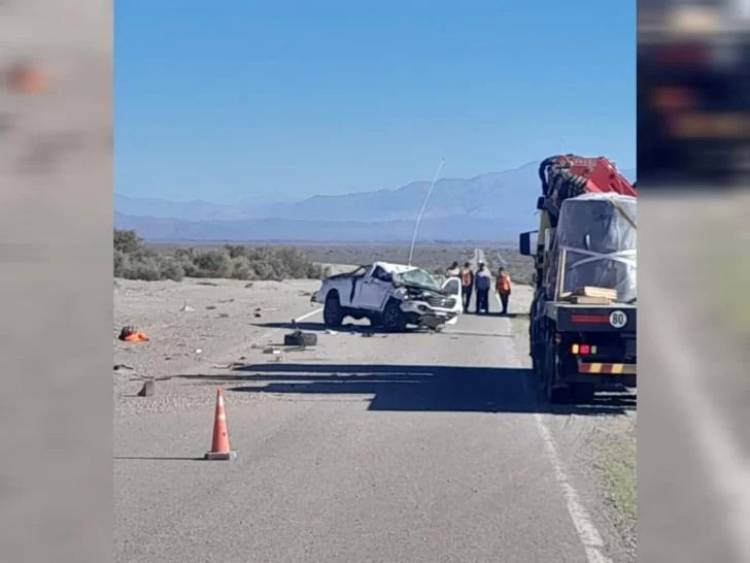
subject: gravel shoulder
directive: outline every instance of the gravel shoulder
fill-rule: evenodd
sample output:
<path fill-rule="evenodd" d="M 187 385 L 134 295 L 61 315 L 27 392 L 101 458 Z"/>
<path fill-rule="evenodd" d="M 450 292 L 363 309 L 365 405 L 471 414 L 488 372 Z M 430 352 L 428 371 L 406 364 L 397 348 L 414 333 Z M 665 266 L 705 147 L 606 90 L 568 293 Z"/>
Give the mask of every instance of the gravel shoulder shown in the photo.
<path fill-rule="evenodd" d="M 616 532 L 619 541 L 610 546 L 610 552 L 616 553 L 616 561 L 637 561 L 637 455 L 636 438 L 637 416 L 635 409 L 606 408 L 605 402 L 617 395 L 604 395 L 588 413 L 585 408 L 558 407 L 544 415 L 558 444 L 560 451 L 576 482 L 576 486 L 589 501 L 591 505 L 603 507 L 598 516 L 601 525 Z M 529 320 L 527 314 L 518 314 L 513 320 L 513 332 L 516 336 L 515 343 L 519 354 L 528 358 L 528 338 Z M 514 290 L 516 299 L 524 304 L 529 303 L 534 295 L 530 286 L 517 286 Z"/>

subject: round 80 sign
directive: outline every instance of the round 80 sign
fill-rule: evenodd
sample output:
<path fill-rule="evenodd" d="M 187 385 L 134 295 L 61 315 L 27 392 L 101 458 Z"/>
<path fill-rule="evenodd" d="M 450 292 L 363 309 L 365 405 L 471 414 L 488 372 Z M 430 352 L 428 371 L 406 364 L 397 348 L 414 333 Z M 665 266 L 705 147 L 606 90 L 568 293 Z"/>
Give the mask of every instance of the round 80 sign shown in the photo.
<path fill-rule="evenodd" d="M 627 315 L 624 311 L 620 310 L 616 310 L 609 314 L 609 322 L 612 327 L 617 328 L 623 328 L 627 323 L 628 319 Z"/>

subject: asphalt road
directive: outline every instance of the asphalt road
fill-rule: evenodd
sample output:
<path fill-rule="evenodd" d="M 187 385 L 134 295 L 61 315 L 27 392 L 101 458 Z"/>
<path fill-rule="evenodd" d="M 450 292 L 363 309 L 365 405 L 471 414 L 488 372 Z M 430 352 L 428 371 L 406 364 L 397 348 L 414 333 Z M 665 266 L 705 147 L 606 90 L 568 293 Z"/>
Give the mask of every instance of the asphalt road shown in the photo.
<path fill-rule="evenodd" d="M 528 379 L 525 339 L 510 317 L 465 315 L 445 332 L 389 335 L 358 330 L 327 334 L 317 313 L 299 322 L 320 335 L 317 348 L 283 355 L 280 362 L 258 355 L 230 369 L 211 369 L 199 364 L 172 379 L 173 393 L 201 393 L 211 401 L 217 385 L 225 389 L 231 446 L 239 452 L 235 462 L 199 461 L 209 444 L 213 413 L 210 403 L 117 415 L 115 426 L 115 544 L 117 561 L 629 561 L 588 469 L 580 464 L 583 432 L 593 423 L 587 413 L 547 412 L 537 404 Z M 268 331 L 277 341 L 286 330 L 281 326 Z"/>

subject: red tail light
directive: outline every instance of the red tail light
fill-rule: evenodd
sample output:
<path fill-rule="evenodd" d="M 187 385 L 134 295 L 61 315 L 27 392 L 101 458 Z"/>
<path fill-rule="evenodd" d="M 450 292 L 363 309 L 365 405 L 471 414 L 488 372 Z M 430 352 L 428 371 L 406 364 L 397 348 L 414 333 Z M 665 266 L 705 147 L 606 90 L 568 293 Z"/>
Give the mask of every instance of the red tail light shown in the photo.
<path fill-rule="evenodd" d="M 582 355 L 586 355 L 590 353 L 590 346 L 587 344 L 581 344 L 580 347 L 580 352 Z"/>
<path fill-rule="evenodd" d="M 609 319 L 607 315 L 578 314 L 574 314 L 570 316 L 573 323 L 603 324 L 609 323 Z"/>

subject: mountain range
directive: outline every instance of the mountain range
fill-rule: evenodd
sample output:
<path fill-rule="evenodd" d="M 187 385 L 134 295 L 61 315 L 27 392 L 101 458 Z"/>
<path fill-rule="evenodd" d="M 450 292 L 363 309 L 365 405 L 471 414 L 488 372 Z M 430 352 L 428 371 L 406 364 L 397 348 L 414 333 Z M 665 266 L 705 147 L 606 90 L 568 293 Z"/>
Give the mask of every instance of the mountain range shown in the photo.
<path fill-rule="evenodd" d="M 317 195 L 296 202 L 269 204 L 256 204 L 250 199 L 233 204 L 223 204 L 197 200 L 184 202 L 153 198 L 137 198 L 115 193 L 115 228 L 135 229 L 145 240 L 178 241 L 303 241 L 328 242 L 386 242 L 407 241 L 411 239 L 415 218 L 429 188 L 429 181 L 416 181 L 398 188 L 338 195 Z M 518 232 L 534 228 L 536 221 L 535 203 L 540 191 L 537 161 L 513 169 L 483 174 L 467 179 L 442 179 L 437 182 L 427 205 L 419 233 L 420 240 L 485 240 L 506 241 L 515 240 Z M 635 170 L 622 170 L 623 174 L 631 180 L 635 179 Z"/>

